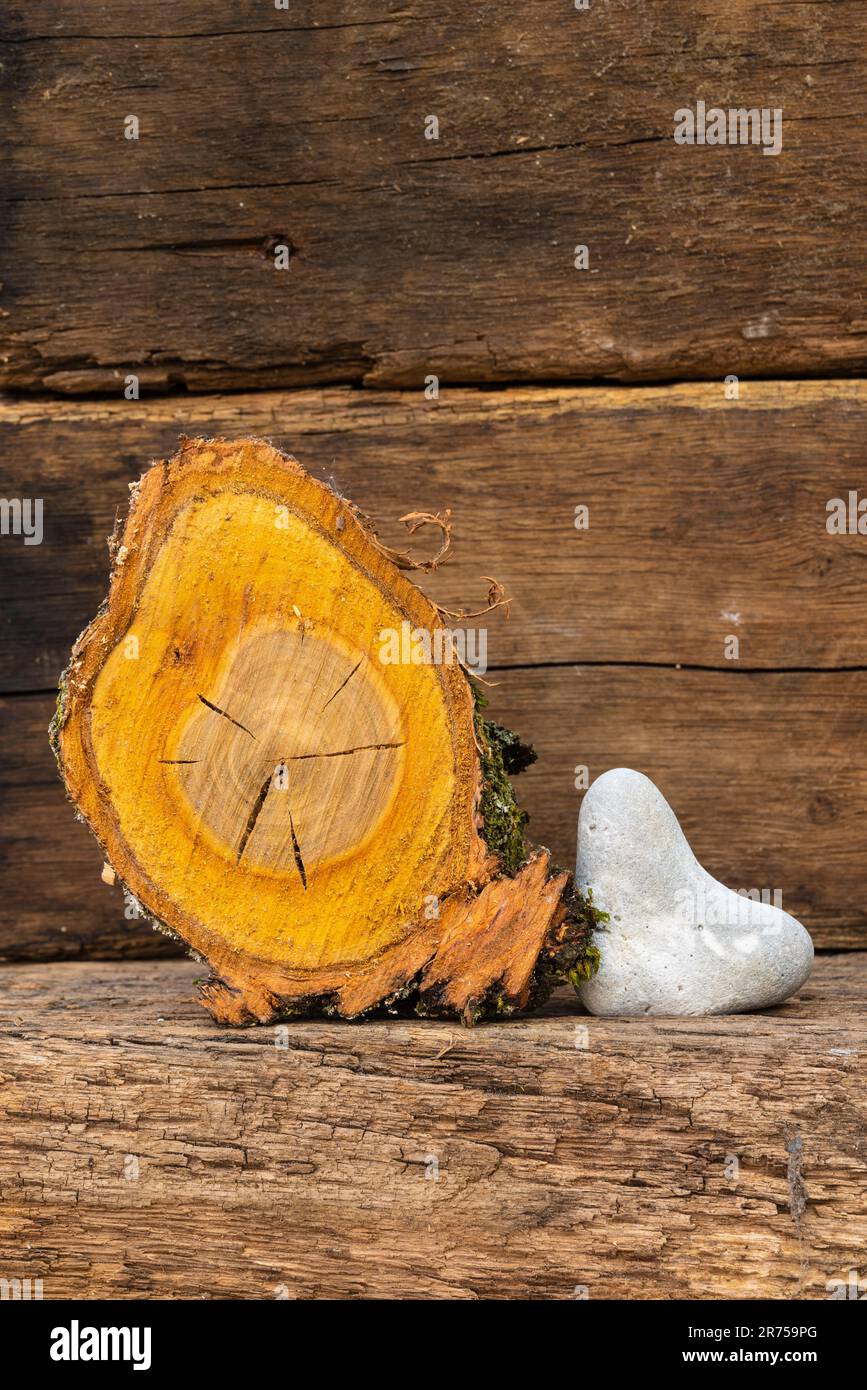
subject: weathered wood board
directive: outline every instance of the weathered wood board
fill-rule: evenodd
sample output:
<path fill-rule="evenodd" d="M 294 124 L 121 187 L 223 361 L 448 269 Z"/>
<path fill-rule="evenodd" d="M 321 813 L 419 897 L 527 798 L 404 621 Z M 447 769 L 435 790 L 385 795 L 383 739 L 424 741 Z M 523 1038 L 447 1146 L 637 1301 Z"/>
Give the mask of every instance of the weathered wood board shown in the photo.
<path fill-rule="evenodd" d="M 562 0 L 535 0 L 517 7 L 409 0 L 396 8 L 363 0 L 300 0 L 282 11 L 261 0 L 179 0 L 168 8 L 133 0 L 60 7 L 20 0 L 4 21 L 2 62 L 9 107 L 0 381 L 15 388 L 121 393 L 128 372 L 149 388 L 212 389 L 346 381 L 418 386 L 429 373 L 451 382 L 597 378 L 648 379 L 825 373 L 865 366 L 863 225 L 867 203 L 863 93 L 867 68 L 867 15 L 858 0 L 835 3 L 697 5 L 691 0 L 595 0 L 585 12 Z M 676 110 L 706 106 L 782 112 L 782 150 L 769 158 L 758 144 L 680 145 L 673 140 Z M 577 246 L 588 247 L 588 268 L 575 269 Z M 279 246 L 286 247 L 287 269 L 275 269 Z"/>
<path fill-rule="evenodd" d="M 867 943 L 867 905 L 864 898 L 864 849 L 867 808 L 864 750 L 867 739 L 867 674 L 860 672 L 789 673 L 673 670 L 602 665 L 507 670 L 491 676 L 490 713 L 534 743 L 540 759 L 514 783 L 521 804 L 530 812 L 530 839 L 550 847 L 558 864 L 573 867 L 575 830 L 582 792 L 576 788 L 576 769 L 585 768 L 591 780 L 612 766 L 633 766 L 653 777 L 675 808 L 697 855 L 708 870 L 735 888 L 781 891 L 783 905 L 807 925 L 819 947 L 853 947 Z M 100 881 L 101 855 L 89 832 L 75 821 L 56 774 L 45 731 L 54 705 L 49 696 L 7 698 L 0 703 L 0 776 L 7 809 L 2 832 L 3 890 L 0 900 L 0 958 L 163 953 L 166 939 L 125 916 L 122 897 Z"/>
<path fill-rule="evenodd" d="M 132 914 L 129 918 L 121 891 L 101 881 L 103 857 L 93 836 L 75 817 L 74 807 L 67 801 L 48 741 L 48 724 L 54 710 L 54 699 L 41 696 L 0 700 L 0 800 L 3 808 L 0 842 L 0 960 L 71 958 L 89 953 L 107 957 L 178 954 L 178 946 Z"/>
<path fill-rule="evenodd" d="M 772 1013 L 707 1020 L 599 1020 L 578 1014 L 575 998 L 561 992 L 542 1014 L 466 1032 L 444 1024 L 396 1021 L 359 1026 L 312 1022 L 240 1033 L 219 1031 L 190 999 L 196 967 L 186 962 L 7 967 L 0 1002 L 3 1086 L 0 1131 L 0 1263 L 7 1277 L 42 1277 L 44 1298 L 473 1298 L 600 1299 L 828 1298 L 852 1268 L 862 1274 L 867 1235 L 862 1060 L 867 1041 L 866 954 L 820 960 L 800 996 Z"/>
<path fill-rule="evenodd" d="M 396 518 L 409 508 L 454 508 L 454 558 L 422 584 L 449 608 L 474 603 L 492 573 L 515 595 L 511 619 L 487 619 L 492 712 L 536 743 L 541 759 L 517 786 L 532 816 L 531 833 L 569 866 L 578 807 L 574 768 L 586 765 L 590 777 L 624 762 L 652 775 L 675 805 L 703 863 L 734 886 L 778 889 L 823 946 L 857 945 L 867 927 L 863 897 L 865 682 L 867 678 L 866 536 L 827 534 L 825 503 L 860 483 L 867 396 L 862 383 L 749 383 L 735 403 L 714 386 L 446 392 L 435 402 L 417 394 L 334 390 L 146 402 L 9 402 L 0 410 L 9 494 L 44 498 L 44 541 L 38 547 L 4 536 L 2 689 L 37 692 L 52 687 L 78 632 L 104 598 L 108 566 L 105 539 L 133 481 L 151 459 L 173 451 L 179 431 L 270 436 L 382 521 L 385 540 L 405 543 Z M 2 727 L 9 806 L 1 951 L 8 956 L 164 951 L 163 939 L 124 918 L 120 895 L 99 882 L 100 854 L 63 801 L 44 735 L 54 701 L 44 697 L 5 703 Z M 590 506 L 590 529 L 575 531 L 574 507 Z M 738 661 L 726 660 L 725 641 L 734 635 L 741 645 Z"/>
<path fill-rule="evenodd" d="M 828 535 L 826 503 L 864 485 L 863 443 L 867 429 L 867 387 L 862 383 L 744 383 L 739 401 L 726 401 L 721 386 L 445 392 L 434 402 L 419 392 L 384 393 L 336 390 L 131 402 L 11 402 L 0 407 L 6 496 L 44 499 L 42 545 L 4 536 L 0 690 L 43 690 L 55 685 L 73 641 L 105 596 L 109 564 L 105 539 L 128 500 L 128 486 L 154 459 L 173 454 L 180 433 L 268 437 L 382 523 L 383 538 L 404 548 L 407 538 L 397 519 L 410 509 L 453 509 L 454 556 L 422 584 L 434 600 L 450 608 L 481 607 L 488 574 L 502 581 L 514 598 L 511 620 L 487 619 L 490 666 L 550 662 L 618 662 L 762 669 L 867 667 L 867 535 Z M 423 533 L 413 542 L 416 555 L 430 554 L 436 543 Z M 575 530 L 577 506 L 589 507 L 589 530 Z M 738 637 L 739 660 L 726 659 L 726 640 Z"/>

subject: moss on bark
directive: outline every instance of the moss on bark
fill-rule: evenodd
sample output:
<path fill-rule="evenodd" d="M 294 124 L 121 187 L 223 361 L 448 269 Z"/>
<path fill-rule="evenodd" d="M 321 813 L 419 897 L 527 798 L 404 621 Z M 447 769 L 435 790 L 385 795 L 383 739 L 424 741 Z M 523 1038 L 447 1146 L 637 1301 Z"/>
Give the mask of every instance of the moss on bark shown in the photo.
<path fill-rule="evenodd" d="M 487 699 L 477 685 L 471 682 L 475 701 L 475 726 L 483 777 L 480 811 L 483 821 L 482 834 L 491 850 L 499 855 L 505 873 L 513 877 L 528 859 L 524 831 L 529 818 L 518 806 L 510 779 L 537 760 L 537 753 L 512 731 L 484 718 L 482 711 L 487 707 Z M 534 970 L 529 1007 L 536 1007 L 546 1000 L 554 988 L 570 982 L 575 988 L 595 973 L 599 964 L 599 950 L 591 943 L 596 926 L 608 920 L 608 915 L 593 905 L 592 892 L 586 896 L 573 885 L 568 898 L 569 911 L 564 938 L 541 953 Z M 477 1017 L 495 1017 L 512 1012 L 495 993 L 492 998 L 479 1001 Z"/>
<path fill-rule="evenodd" d="M 526 862 L 527 852 L 524 840 L 524 831 L 529 817 L 518 806 L 508 774 L 516 775 L 537 760 L 533 747 L 523 743 L 515 733 L 494 722 L 485 719 L 482 712 L 487 705 L 487 699 L 477 685 L 472 684 L 475 706 L 474 716 L 476 736 L 480 757 L 483 781 L 480 809 L 483 824 L 481 832 L 490 849 L 499 856 L 505 873 L 513 877 Z"/>

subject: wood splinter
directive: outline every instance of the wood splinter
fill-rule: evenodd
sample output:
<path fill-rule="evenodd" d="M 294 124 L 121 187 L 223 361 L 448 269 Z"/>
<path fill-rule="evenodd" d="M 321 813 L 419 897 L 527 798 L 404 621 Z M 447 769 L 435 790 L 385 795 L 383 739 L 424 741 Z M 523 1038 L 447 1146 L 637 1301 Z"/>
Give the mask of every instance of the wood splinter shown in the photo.
<path fill-rule="evenodd" d="M 460 1017 L 465 1024 L 536 1005 L 559 983 L 588 975 L 596 958 L 590 939 L 596 913 L 542 849 L 529 853 L 508 778 L 535 756 L 514 735 L 481 717 L 483 699 L 457 661 L 391 660 L 388 636 L 410 630 L 447 640 L 440 613 L 379 545 L 369 520 L 292 460 L 262 441 L 184 440 L 175 458 L 153 466 L 135 487 L 120 545 L 115 542 L 109 600 L 76 643 L 62 684 L 51 737 L 69 795 L 85 817 L 119 880 L 159 927 L 182 939 L 212 967 L 201 997 L 217 1022 L 242 1025 L 319 1012 L 350 1018 L 381 1009 Z"/>

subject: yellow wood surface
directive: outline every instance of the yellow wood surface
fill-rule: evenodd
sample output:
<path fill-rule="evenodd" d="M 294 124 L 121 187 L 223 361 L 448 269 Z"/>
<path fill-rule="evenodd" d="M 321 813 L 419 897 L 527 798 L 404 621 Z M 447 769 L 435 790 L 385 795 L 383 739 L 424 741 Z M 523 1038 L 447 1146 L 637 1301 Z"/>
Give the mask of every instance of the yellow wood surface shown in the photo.
<path fill-rule="evenodd" d="M 60 742 L 66 781 L 122 880 L 152 913 L 209 957 L 230 964 L 234 954 L 276 966 L 302 991 L 336 985 L 351 968 L 437 925 L 423 909 L 478 876 L 488 856 L 474 823 L 479 777 L 469 685 L 458 664 L 383 662 L 383 638 L 405 625 L 442 628 L 436 609 L 386 558 L 348 504 L 267 445 L 186 443 L 177 458 L 145 474 L 117 554 L 109 606 L 81 638 L 69 673 Z"/>

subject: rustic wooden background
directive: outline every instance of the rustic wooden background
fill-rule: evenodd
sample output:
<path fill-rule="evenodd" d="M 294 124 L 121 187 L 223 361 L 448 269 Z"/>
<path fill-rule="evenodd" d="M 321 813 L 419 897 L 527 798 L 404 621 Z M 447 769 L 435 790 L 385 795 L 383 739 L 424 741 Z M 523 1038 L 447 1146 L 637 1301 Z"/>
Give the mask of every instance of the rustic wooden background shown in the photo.
<path fill-rule="evenodd" d="M 723 379 L 857 372 L 866 354 L 863 235 L 867 187 L 857 105 L 867 74 L 867 16 L 859 3 L 719 7 L 598 0 L 585 14 L 549 0 L 518 7 L 371 3 L 214 4 L 83 3 L 60 14 L 27 0 L 7 15 L 2 64 L 10 105 L 0 337 L 5 493 L 44 498 L 43 545 L 3 538 L 4 894 L 0 901 L 0 951 L 4 958 L 165 952 L 99 880 L 100 855 L 63 805 L 44 735 L 58 673 L 107 586 L 106 538 L 131 480 L 186 433 L 266 435 L 348 493 L 396 538 L 395 518 L 412 507 L 453 507 L 455 558 L 428 586 L 441 603 L 472 606 L 492 573 L 514 594 L 513 617 L 489 623 L 492 711 L 538 745 L 539 762 L 521 784 L 534 835 L 570 864 L 579 800 L 574 767 L 639 766 L 661 783 L 708 868 L 739 887 L 777 888 L 824 948 L 867 941 L 863 878 L 867 807 L 863 752 L 867 723 L 867 537 L 828 537 L 824 502 L 862 484 L 867 397 L 860 381 L 743 381 L 739 400 L 725 400 Z M 698 99 L 784 107 L 784 154 L 769 159 L 756 149 L 682 149 L 671 141 L 672 110 Z M 602 378 L 708 381 L 663 387 L 555 385 Z M 274 270 L 275 243 L 290 246 L 289 271 Z M 592 253 L 588 273 L 571 265 L 578 242 Z M 129 373 L 142 381 L 142 400 L 123 399 Z M 592 510 L 589 532 L 571 524 L 581 502 Z M 139 114 L 140 140 L 123 138 L 127 114 Z M 427 115 L 439 115 L 440 140 L 424 139 Z M 429 374 L 443 382 L 438 401 L 424 398 Z M 727 635 L 739 637 L 739 660 L 724 659 Z"/>
<path fill-rule="evenodd" d="M 157 389 L 184 384 L 200 390 L 347 382 L 415 388 L 430 371 L 449 383 L 584 378 L 658 379 L 838 372 L 863 366 L 865 330 L 863 227 L 867 210 L 864 120 L 867 20 L 861 0 L 792 4 L 739 0 L 596 0 L 582 13 L 568 0 L 528 0 L 518 5 L 412 0 L 295 0 L 282 12 L 269 0 L 176 0 L 164 7 L 142 0 L 79 0 L 73 7 L 19 0 L 7 11 L 4 72 L 11 103 L 4 377 L 13 387 L 114 392 L 125 369 L 136 369 Z M 769 159 L 756 149 L 679 147 L 672 142 L 673 112 L 700 99 L 712 105 L 783 108 L 784 154 Z M 290 271 L 273 273 L 274 241 L 291 246 Z M 573 269 L 574 245 L 590 247 L 590 272 Z M 123 139 L 125 115 L 140 115 L 141 139 Z M 441 122 L 438 142 L 423 137 L 429 113 Z"/>
<path fill-rule="evenodd" d="M 5 494 L 44 497 L 44 544 L 3 537 L 2 770 L 6 800 L 0 954 L 5 960 L 166 952 L 171 947 L 123 916 L 121 899 L 99 881 L 100 854 L 64 805 L 44 736 L 59 670 L 106 589 L 106 537 L 135 477 L 186 433 L 264 434 L 353 497 L 396 539 L 396 517 L 409 508 L 454 509 L 456 557 L 428 586 L 440 602 L 472 606 L 493 574 L 515 595 L 511 619 L 489 624 L 492 712 L 534 741 L 541 757 L 520 786 L 534 835 L 569 865 L 580 796 L 574 770 L 633 764 L 660 782 L 707 867 L 736 886 L 778 889 L 824 948 L 865 944 L 867 537 L 826 534 L 825 502 L 864 483 L 865 386 L 837 376 L 863 369 L 867 328 L 864 300 L 865 135 L 857 114 L 867 74 L 867 16 L 859 3 L 689 5 L 598 0 L 587 13 L 547 0 L 519 7 L 374 3 L 216 4 L 81 3 L 61 14 L 24 0 L 7 13 L 1 59 L 10 104 L 0 334 Z M 671 140 L 672 110 L 697 100 L 784 108 L 784 153 L 768 159 L 757 149 L 682 149 Z M 599 378 L 684 384 L 576 386 Z M 575 245 L 589 246 L 590 271 L 573 268 Z M 289 270 L 274 269 L 275 244 L 290 246 Z M 129 373 L 141 379 L 141 400 L 123 398 Z M 742 377 L 739 400 L 726 400 L 723 379 Z M 127 115 L 139 115 L 140 139 L 123 138 Z M 573 527 L 578 504 L 590 507 L 590 530 Z M 439 141 L 424 138 L 429 114 L 440 120 Z M 431 373 L 442 382 L 438 401 L 422 389 Z M 724 657 L 729 635 L 740 640 L 739 660 Z"/>
<path fill-rule="evenodd" d="M 688 0 L 530 0 L 519 6 L 402 0 L 235 0 L 121 0 L 60 6 L 17 0 L 1 20 L 0 74 L 6 98 L 0 309 L 2 495 L 44 499 L 44 543 L 0 537 L 1 1039 L 17 1041 L 0 1074 L 0 1271 L 46 1273 L 48 1294 L 269 1297 L 275 1284 L 301 1296 L 567 1297 L 587 1279 L 598 1297 L 820 1296 L 864 1256 L 863 1095 L 858 1089 L 867 937 L 867 536 L 827 534 L 826 502 L 866 488 L 867 221 L 867 11 L 860 0 Z M 107 536 L 135 478 L 184 434 L 265 435 L 359 503 L 395 544 L 405 510 L 453 508 L 455 556 L 423 584 L 441 604 L 474 607 L 493 574 L 513 595 L 512 617 L 489 620 L 490 711 L 535 743 L 540 758 L 518 783 L 534 837 L 570 866 L 581 792 L 575 776 L 625 764 L 647 771 L 673 804 L 703 864 L 734 887 L 778 889 L 827 955 L 799 999 L 771 1017 L 589 1024 L 578 1052 L 574 1001 L 556 1000 L 538 1017 L 459 1038 L 445 1025 L 296 1026 L 286 1053 L 266 1034 L 220 1034 L 190 1002 L 193 968 L 179 961 L 135 960 L 176 950 L 125 913 L 119 893 L 100 882 L 101 854 L 64 801 L 46 739 L 58 674 L 107 587 Z M 784 149 L 675 147 L 673 111 L 697 103 L 783 108 Z M 443 1184 L 416 1181 L 430 1148 L 443 1157 Z M 139 1156 L 145 1182 L 125 1182 L 127 1153 Z M 742 1161 L 742 1182 L 724 1176 L 732 1153 Z M 127 116 L 139 117 L 140 139 L 123 138 Z"/>

